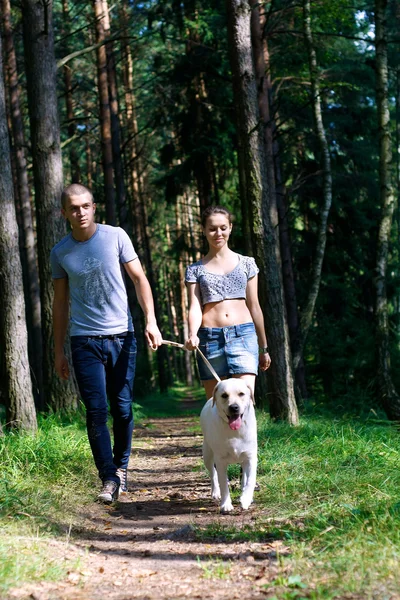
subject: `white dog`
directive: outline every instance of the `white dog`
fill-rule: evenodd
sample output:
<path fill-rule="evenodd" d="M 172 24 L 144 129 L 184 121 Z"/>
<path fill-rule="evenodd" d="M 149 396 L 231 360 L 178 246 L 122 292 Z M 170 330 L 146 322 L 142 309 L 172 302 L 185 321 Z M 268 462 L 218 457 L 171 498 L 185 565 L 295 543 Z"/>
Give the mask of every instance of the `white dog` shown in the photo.
<path fill-rule="evenodd" d="M 221 512 L 226 513 L 233 510 L 227 476 L 227 468 L 229 464 L 238 463 L 242 465 L 242 474 L 240 503 L 243 509 L 248 509 L 253 500 L 253 495 L 256 482 L 257 456 L 257 431 L 253 393 L 244 380 L 233 378 L 219 382 L 214 389 L 213 397 L 209 399 L 201 411 L 200 420 L 204 438 L 203 445 L 203 457 L 205 465 L 211 475 L 211 494 L 213 499 L 221 500 L 220 508 Z"/>

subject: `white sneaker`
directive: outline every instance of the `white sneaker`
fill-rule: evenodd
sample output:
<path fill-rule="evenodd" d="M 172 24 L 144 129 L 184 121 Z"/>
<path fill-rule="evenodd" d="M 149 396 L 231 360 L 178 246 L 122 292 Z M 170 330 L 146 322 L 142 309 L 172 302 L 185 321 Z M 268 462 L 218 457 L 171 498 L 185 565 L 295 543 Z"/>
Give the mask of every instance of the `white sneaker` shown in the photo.
<path fill-rule="evenodd" d="M 117 482 L 110 480 L 105 480 L 102 489 L 97 499 L 104 503 L 111 503 L 114 501 L 118 500 L 119 494 L 119 486 Z"/>

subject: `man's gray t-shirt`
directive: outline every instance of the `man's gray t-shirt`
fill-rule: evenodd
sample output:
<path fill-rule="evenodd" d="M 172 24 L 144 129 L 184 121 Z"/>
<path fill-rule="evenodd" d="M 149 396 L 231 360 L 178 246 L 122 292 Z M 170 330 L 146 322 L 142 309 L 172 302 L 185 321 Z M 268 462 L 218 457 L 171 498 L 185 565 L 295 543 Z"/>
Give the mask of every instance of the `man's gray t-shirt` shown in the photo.
<path fill-rule="evenodd" d="M 137 258 L 137 254 L 129 237 L 123 229 L 98 223 L 96 231 L 90 239 L 84 242 L 77 241 L 69 234 L 53 247 L 50 258 L 53 279 L 68 278 L 71 306 L 71 336 L 84 335 L 110 335 L 134 330 L 129 308 L 122 265 Z"/>

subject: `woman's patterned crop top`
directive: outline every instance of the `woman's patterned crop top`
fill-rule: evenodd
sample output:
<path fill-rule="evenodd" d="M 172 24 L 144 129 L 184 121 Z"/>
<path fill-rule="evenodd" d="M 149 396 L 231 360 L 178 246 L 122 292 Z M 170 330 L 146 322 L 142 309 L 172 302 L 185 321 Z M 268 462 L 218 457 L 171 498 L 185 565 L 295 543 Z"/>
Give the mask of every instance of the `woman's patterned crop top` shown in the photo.
<path fill-rule="evenodd" d="M 221 301 L 228 299 L 246 299 L 246 288 L 248 280 L 256 275 L 259 271 L 254 258 L 237 254 L 238 258 L 238 263 L 232 271 L 226 274 L 216 274 L 212 273 L 206 269 L 201 260 L 187 267 L 185 277 L 185 281 L 189 283 L 199 283 L 201 300 L 202 306 L 208 303 Z"/>

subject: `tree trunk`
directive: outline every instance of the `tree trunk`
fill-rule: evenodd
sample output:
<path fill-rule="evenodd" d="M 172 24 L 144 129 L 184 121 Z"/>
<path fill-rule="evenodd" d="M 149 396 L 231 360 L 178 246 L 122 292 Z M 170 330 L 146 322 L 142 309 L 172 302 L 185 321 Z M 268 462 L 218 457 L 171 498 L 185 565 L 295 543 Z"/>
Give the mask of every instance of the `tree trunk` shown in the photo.
<path fill-rule="evenodd" d="M 103 44 L 96 49 L 97 59 L 98 87 L 100 107 L 101 142 L 103 162 L 105 203 L 107 224 L 116 226 L 116 211 L 114 187 L 112 140 L 110 107 L 108 87 L 107 56 L 105 44 Z M 104 42 L 106 36 L 105 35 L 103 5 L 103 0 L 93 0 L 94 9 L 96 20 L 96 43 Z"/>
<path fill-rule="evenodd" d="M 213 156 L 203 148 L 205 135 L 211 135 L 204 108 L 207 102 L 207 93 L 204 73 L 200 72 L 190 79 L 186 90 L 189 103 L 189 109 L 193 124 L 193 129 L 191 134 L 195 140 L 200 142 L 192 150 L 196 155 L 193 161 L 193 170 L 197 185 L 201 211 L 211 204 L 216 204 L 216 199 L 218 195 L 215 184 Z M 190 25 L 199 21 L 199 11 L 196 0 L 186 0 L 183 4 L 185 15 L 187 17 L 186 52 L 189 61 L 196 65 L 198 48 L 202 41 L 200 36 L 198 27 Z"/>
<path fill-rule="evenodd" d="M 128 17 L 125 2 L 121 7 L 121 28 L 124 33 L 124 38 L 122 43 L 123 59 L 123 73 L 126 119 L 129 143 L 127 144 L 128 148 L 128 164 L 132 200 L 131 205 L 131 211 L 136 243 L 139 250 L 142 250 L 144 245 L 143 238 L 144 236 L 140 213 L 141 192 L 140 177 L 140 164 L 138 156 L 138 126 L 136 114 L 136 101 L 134 93 L 133 64 L 132 54 L 128 39 L 129 33 Z"/>
<path fill-rule="evenodd" d="M 187 252 L 183 251 L 178 263 L 180 292 L 180 304 L 182 324 L 183 334 L 183 341 L 188 340 L 188 302 L 185 281 L 185 268 L 189 263 L 189 259 Z M 179 195 L 176 200 L 175 208 L 176 226 L 176 235 L 178 240 L 183 235 L 182 208 L 179 203 L 183 200 Z M 186 382 L 188 386 L 193 386 L 193 374 L 191 360 L 191 353 L 184 351 L 184 358 Z"/>
<path fill-rule="evenodd" d="M 70 66 L 66 64 L 63 67 L 63 72 L 65 91 L 65 97 L 68 126 L 68 135 L 71 140 L 76 134 L 76 129 L 74 119 L 74 104 L 72 92 L 72 72 Z M 71 182 L 80 182 L 81 178 L 80 173 L 79 156 L 77 152 L 73 140 L 70 144 L 69 154 L 70 162 L 70 170 Z M 64 36 L 69 23 L 69 11 L 68 0 L 62 0 L 63 24 L 64 28 Z M 64 50 L 64 55 L 68 55 L 69 50 L 66 46 Z"/>
<path fill-rule="evenodd" d="M 146 198 L 142 196 L 140 203 L 141 214 L 144 234 L 144 250 L 145 262 L 147 269 L 147 275 L 153 294 L 155 313 L 159 322 L 161 319 L 161 310 L 156 282 L 150 245 L 150 237 L 148 227 L 148 219 L 146 202 Z M 170 374 L 165 370 L 166 354 L 166 346 L 161 346 L 157 351 L 158 376 L 159 382 L 159 387 L 161 392 L 166 392 L 170 383 Z"/>
<path fill-rule="evenodd" d="M 400 420 L 400 398 L 393 384 L 391 374 L 389 342 L 389 327 L 386 278 L 389 245 L 395 201 L 392 178 L 392 161 L 389 106 L 388 97 L 388 72 L 386 26 L 386 16 L 387 0 L 375 0 L 375 30 L 376 64 L 377 109 L 379 130 L 379 168 L 381 219 L 379 228 L 375 285 L 376 285 L 376 339 L 378 359 L 378 388 L 380 400 L 389 418 L 396 421 Z"/>
<path fill-rule="evenodd" d="M 37 241 L 41 290 L 42 328 L 45 351 L 43 357 L 43 373 L 45 402 L 55 410 L 76 408 L 77 404 L 77 393 L 72 381 L 62 382 L 54 370 L 54 343 L 52 331 L 52 312 L 53 290 L 49 256 L 52 248 L 65 234 L 64 220 L 60 216 L 60 198 L 63 185 L 59 122 L 57 109 L 56 68 L 52 23 L 52 4 L 51 0 L 42 5 L 35 0 L 22 0 L 24 49 L 26 68 L 34 180 L 37 229 Z"/>
<path fill-rule="evenodd" d="M 296 369 L 302 359 L 304 346 L 309 329 L 311 325 L 320 286 L 323 261 L 325 253 L 328 216 L 332 202 L 332 182 L 331 163 L 328 143 L 322 118 L 321 100 L 317 59 L 312 35 L 310 5 L 310 0 L 303 0 L 303 18 L 305 39 L 308 54 L 312 97 L 312 105 L 318 142 L 320 148 L 323 171 L 323 204 L 321 208 L 317 243 L 312 271 L 310 288 L 305 306 L 301 315 L 301 337 L 293 358 L 294 369 Z"/>
<path fill-rule="evenodd" d="M 255 63 L 260 115 L 264 129 L 264 136 L 266 148 L 267 167 L 269 181 L 273 183 L 271 194 L 277 209 L 281 258 L 282 264 L 282 279 L 285 295 L 285 301 L 292 356 L 297 352 L 300 340 L 300 323 L 298 311 L 288 222 L 287 213 L 286 196 L 281 173 L 275 119 L 271 114 L 272 86 L 270 68 L 270 58 L 267 40 L 263 33 L 266 26 L 266 19 L 265 10 L 261 13 L 256 0 L 250 0 L 252 11 L 251 23 L 253 48 Z M 304 363 L 302 359 L 299 366 L 295 372 L 295 376 L 297 387 L 297 396 L 303 398 L 307 396 L 304 367 Z"/>
<path fill-rule="evenodd" d="M 273 224 L 277 222 L 276 207 L 269 197 L 270 189 L 268 179 L 262 134 L 259 127 L 259 116 L 256 85 L 252 53 L 250 24 L 251 10 L 248 0 L 227 0 L 228 26 L 235 101 L 238 105 L 240 118 L 238 122 L 238 132 L 243 145 L 244 163 L 247 186 L 247 200 L 250 211 L 250 222 L 254 255 L 260 268 L 260 296 L 266 319 L 266 326 L 272 361 L 268 376 L 268 388 L 270 412 L 273 419 L 285 419 L 294 425 L 298 423 L 298 415 L 294 393 L 288 330 L 286 320 L 281 273 L 279 246 L 275 228 Z"/>
<path fill-rule="evenodd" d="M 25 151 L 25 139 L 23 123 L 20 105 L 20 94 L 18 80 L 17 64 L 12 32 L 10 0 L 2 0 L 1 5 L 3 15 L 4 33 L 4 46 L 10 93 L 10 107 L 16 171 L 17 187 L 21 225 L 21 238 L 23 253 L 21 258 L 25 285 L 25 294 L 29 347 L 29 361 L 33 371 L 34 381 L 34 387 L 38 409 L 43 410 L 42 343 L 41 318 L 40 289 L 35 240 L 33 218 L 28 179 Z"/>
<path fill-rule="evenodd" d="M 26 324 L 21 261 L 19 252 L 18 229 L 16 218 L 8 132 L 6 112 L 1 42 L 0 38 L 0 290 L 2 306 L 0 313 L 0 346 L 3 357 L 1 361 L 2 369 L 5 379 L 2 383 L 2 389 L 5 394 L 6 418 L 9 426 L 33 431 L 37 428 L 36 417 L 28 355 L 28 341 Z"/>
<path fill-rule="evenodd" d="M 113 43 L 109 42 L 106 46 L 107 62 L 107 69 L 109 92 L 111 126 L 112 148 L 116 192 L 117 210 L 120 226 L 128 230 L 128 221 L 129 213 L 127 203 L 121 149 L 121 135 L 119 117 L 117 77 L 114 52 L 113 47 Z M 106 38 L 110 38 L 110 21 L 107 0 L 103 0 L 104 30 Z"/>

